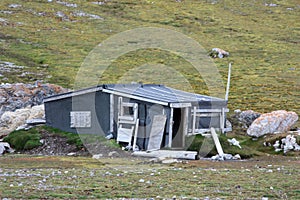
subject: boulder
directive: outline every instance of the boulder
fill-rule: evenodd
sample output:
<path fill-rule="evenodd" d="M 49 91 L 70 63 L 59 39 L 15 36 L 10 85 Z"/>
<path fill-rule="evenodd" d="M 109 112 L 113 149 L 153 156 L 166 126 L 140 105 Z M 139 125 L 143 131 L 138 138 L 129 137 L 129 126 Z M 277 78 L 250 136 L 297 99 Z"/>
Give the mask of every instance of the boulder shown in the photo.
<path fill-rule="evenodd" d="M 21 126 L 25 124 L 27 120 L 29 120 L 37 118 L 43 118 L 44 116 L 44 105 L 42 104 L 43 105 L 33 106 L 31 109 L 30 107 L 26 108 L 19 109 L 13 112 L 14 111 L 8 111 L 4 113 L 3 114 L 0 119 L 0 135 L 4 135 L 8 134 L 13 131 L 17 129 L 17 127 Z"/>
<path fill-rule="evenodd" d="M 212 48 L 212 49 L 209 55 L 213 58 L 218 58 L 216 57 L 221 58 L 227 57 L 229 56 L 229 52 L 226 51 L 222 49 L 218 48 Z"/>
<path fill-rule="evenodd" d="M 10 153 L 14 151 L 10 146 L 9 143 L 5 142 L 0 142 L 0 156 L 4 154 L 5 153 Z"/>
<path fill-rule="evenodd" d="M 243 125 L 243 128 L 248 128 L 253 122 L 255 120 L 262 114 L 257 112 L 256 112 L 252 110 L 245 110 L 247 111 L 243 111 L 239 113 L 238 118 L 239 122 Z"/>
<path fill-rule="evenodd" d="M 294 112 L 289 112 L 282 110 L 277 110 L 279 111 L 274 111 L 270 113 L 263 114 L 255 120 L 247 130 L 247 134 L 250 136 L 255 137 L 259 137 L 269 133 L 273 134 L 278 133 L 283 133 L 290 130 L 290 129 L 295 123 L 298 119 L 298 115 Z"/>

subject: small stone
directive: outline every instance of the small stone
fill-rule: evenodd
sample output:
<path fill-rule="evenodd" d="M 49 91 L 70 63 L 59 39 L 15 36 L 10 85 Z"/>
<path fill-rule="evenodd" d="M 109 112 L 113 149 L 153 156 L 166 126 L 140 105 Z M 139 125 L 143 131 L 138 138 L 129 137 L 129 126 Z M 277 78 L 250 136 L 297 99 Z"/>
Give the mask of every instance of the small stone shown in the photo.
<path fill-rule="evenodd" d="M 166 160 L 162 160 L 161 163 L 164 164 L 171 164 L 180 162 L 176 159 L 164 159 Z"/>
<path fill-rule="evenodd" d="M 103 156 L 103 154 L 96 154 L 91 157 L 94 159 L 101 159 Z"/>
<path fill-rule="evenodd" d="M 236 160 L 241 160 L 241 156 L 238 154 L 237 154 L 232 158 Z"/>
<path fill-rule="evenodd" d="M 140 183 L 144 183 L 146 181 L 144 179 L 140 179 L 139 182 Z"/>
<path fill-rule="evenodd" d="M 120 156 L 118 152 L 116 151 L 111 151 L 113 152 L 109 152 L 108 155 L 110 157 L 116 157 Z"/>

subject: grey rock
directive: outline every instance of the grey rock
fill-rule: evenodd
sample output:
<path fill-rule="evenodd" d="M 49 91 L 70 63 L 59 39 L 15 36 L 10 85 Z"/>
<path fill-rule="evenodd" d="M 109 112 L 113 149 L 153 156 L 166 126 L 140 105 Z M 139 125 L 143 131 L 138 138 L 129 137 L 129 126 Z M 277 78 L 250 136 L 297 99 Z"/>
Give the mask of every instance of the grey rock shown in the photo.
<path fill-rule="evenodd" d="M 241 111 L 239 110 L 235 110 L 235 117 L 238 121 L 240 125 L 241 123 L 242 128 L 247 128 L 252 124 L 254 120 L 258 118 L 261 114 L 252 110 Z"/>
<path fill-rule="evenodd" d="M 110 157 L 117 157 L 121 155 L 116 151 L 111 151 L 113 152 L 109 152 L 108 155 Z"/>

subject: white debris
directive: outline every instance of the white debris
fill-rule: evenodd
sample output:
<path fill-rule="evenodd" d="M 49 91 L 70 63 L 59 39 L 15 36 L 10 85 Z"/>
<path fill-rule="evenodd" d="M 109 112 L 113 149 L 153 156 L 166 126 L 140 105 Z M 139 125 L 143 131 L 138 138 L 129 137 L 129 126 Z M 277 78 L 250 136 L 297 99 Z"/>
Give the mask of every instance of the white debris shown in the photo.
<path fill-rule="evenodd" d="M 242 148 L 239 143 L 239 141 L 238 141 L 234 138 L 226 140 L 232 145 L 239 147 L 241 149 Z"/>
<path fill-rule="evenodd" d="M 278 139 L 273 146 L 275 149 L 276 147 L 276 149 L 280 147 L 280 143 Z"/>
<path fill-rule="evenodd" d="M 104 5 L 106 3 L 103 1 L 98 1 L 96 2 L 90 2 L 93 4 L 100 5 Z"/>
<path fill-rule="evenodd" d="M 63 5 L 67 7 L 70 7 L 77 8 L 77 4 L 75 3 L 71 3 L 60 1 L 56 1 L 56 3 Z"/>
<path fill-rule="evenodd" d="M 286 137 L 281 139 L 281 141 L 277 140 L 273 146 L 274 147 L 276 152 L 282 151 L 282 149 L 284 153 L 288 153 L 287 152 L 292 150 L 296 151 L 300 151 L 300 147 L 299 143 L 298 145 L 295 137 L 293 136 L 295 135 L 287 135 Z"/>
<path fill-rule="evenodd" d="M 11 4 L 7 7 L 11 8 L 15 8 L 22 7 L 22 5 L 18 4 Z"/>
<path fill-rule="evenodd" d="M 109 140 L 114 138 L 113 134 L 111 133 L 109 134 L 105 137 L 105 138 Z"/>
<path fill-rule="evenodd" d="M 103 18 L 97 15 L 93 14 L 86 13 L 82 11 L 78 11 L 73 13 L 74 16 L 83 17 L 88 17 L 90 19 L 99 19 L 103 20 Z"/>
<path fill-rule="evenodd" d="M 241 158 L 242 157 L 238 154 L 237 153 L 234 157 L 232 154 L 223 154 L 223 156 L 221 156 L 218 154 L 216 155 L 211 157 L 212 160 L 220 161 L 229 160 L 240 160 Z"/>

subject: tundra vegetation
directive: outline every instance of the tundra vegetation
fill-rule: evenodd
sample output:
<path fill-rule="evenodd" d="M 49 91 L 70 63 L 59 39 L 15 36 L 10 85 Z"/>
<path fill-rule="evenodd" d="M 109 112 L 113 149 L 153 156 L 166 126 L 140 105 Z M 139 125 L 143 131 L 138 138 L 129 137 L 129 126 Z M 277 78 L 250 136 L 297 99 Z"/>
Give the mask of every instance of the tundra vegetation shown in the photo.
<path fill-rule="evenodd" d="M 180 32 L 200 43 L 207 52 L 216 47 L 224 49 L 230 53 L 229 57 L 213 60 L 221 75 L 225 86 L 227 77 L 228 63 L 232 63 L 233 68 L 228 107 L 232 111 L 236 109 L 252 109 L 262 113 L 282 109 L 300 113 L 299 94 L 300 83 L 299 74 L 300 6 L 297 0 L 282 1 L 278 0 L 271 1 L 265 0 L 252 1 L 240 0 L 208 0 L 204 1 L 188 0 L 183 1 L 168 0 L 164 1 L 154 0 L 131 1 L 131 0 L 84 1 L 0 0 L 0 82 L 31 82 L 38 80 L 57 84 L 72 89 L 77 72 L 85 58 L 93 48 L 104 40 L 120 32 L 141 27 L 160 27 Z M 31 156 L 19 154 L 7 155 L 0 158 L 0 198 L 47 199 L 77 199 L 137 197 L 144 198 L 185 198 L 204 197 L 227 199 L 239 198 L 244 199 L 260 199 L 264 197 L 272 199 L 300 199 L 299 180 L 299 154 L 291 152 L 286 156 L 276 154 L 271 147 L 265 147 L 263 143 L 276 141 L 280 136 L 261 138 L 256 141 L 251 140 L 238 129 L 232 134 L 241 142 L 242 150 L 227 143 L 225 137 L 220 139 L 227 153 L 240 153 L 244 158 L 255 157 L 243 162 L 226 162 L 194 161 L 165 165 L 151 163 L 147 160 L 128 157 L 124 158 L 105 158 L 97 160 L 86 157 Z M 168 69 L 179 71 L 192 87 L 193 92 L 210 95 L 200 74 L 184 59 L 170 52 L 157 49 L 142 49 L 120 56 L 102 76 L 99 83 L 115 83 L 127 72 L 148 62 L 153 68 L 138 68 L 125 80 L 148 83 L 156 81 L 182 90 L 182 83 L 173 79 Z M 30 143 L 18 143 L 21 151 L 40 144 L 40 127 L 27 132 L 29 136 L 16 136 L 35 141 Z M 67 141 L 81 147 L 80 140 L 73 135 L 42 127 L 53 134 L 63 134 Z M 197 149 L 203 138 L 198 136 L 189 148 Z M 3 62 L 16 63 L 9 68 L 1 66 Z M 168 68 L 154 66 L 170 66 Z"/>

